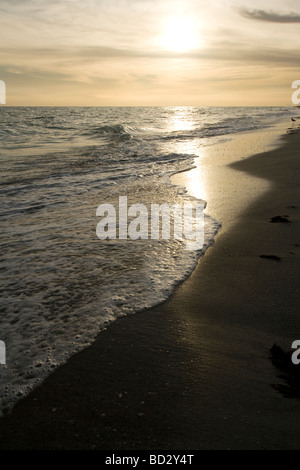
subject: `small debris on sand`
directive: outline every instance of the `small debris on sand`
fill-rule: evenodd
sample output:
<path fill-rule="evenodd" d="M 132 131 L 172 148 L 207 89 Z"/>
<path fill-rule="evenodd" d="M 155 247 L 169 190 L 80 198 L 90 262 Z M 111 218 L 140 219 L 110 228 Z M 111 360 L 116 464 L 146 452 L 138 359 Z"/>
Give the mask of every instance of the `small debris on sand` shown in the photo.
<path fill-rule="evenodd" d="M 300 399 L 300 365 L 295 365 L 292 361 L 291 357 L 293 352 L 292 350 L 287 352 L 283 351 L 281 347 L 275 344 L 270 348 L 271 356 L 270 358 L 273 364 L 281 373 L 277 377 L 285 381 L 287 384 L 271 384 L 273 388 L 274 388 L 281 393 L 287 398 L 296 398 Z"/>
<path fill-rule="evenodd" d="M 282 258 L 276 255 L 260 255 L 260 258 L 271 259 L 271 260 L 280 261 L 282 260 Z"/>
<path fill-rule="evenodd" d="M 277 215 L 279 216 L 275 216 L 270 219 L 270 222 L 273 223 L 290 223 L 290 221 L 288 219 L 289 216 L 287 215 L 283 215 L 285 216 Z"/>

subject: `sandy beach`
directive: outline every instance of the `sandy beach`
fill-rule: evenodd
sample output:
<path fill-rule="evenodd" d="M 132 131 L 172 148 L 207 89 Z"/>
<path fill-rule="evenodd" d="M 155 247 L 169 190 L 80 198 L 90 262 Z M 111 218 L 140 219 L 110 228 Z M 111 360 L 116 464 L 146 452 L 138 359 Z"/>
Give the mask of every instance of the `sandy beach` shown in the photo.
<path fill-rule="evenodd" d="M 24 399 L 20 400 L 10 414 L 0 419 L 0 449 L 103 449 L 107 450 L 170 449 L 198 450 L 207 449 L 299 449 L 300 399 L 286 397 L 271 385 L 283 383 L 270 359 L 270 349 L 274 343 L 289 351 L 293 341 L 300 338 L 299 306 L 300 206 L 299 186 L 300 182 L 299 163 L 300 131 L 285 128 L 282 137 L 273 144 L 279 130 L 245 134 L 223 143 L 205 148 L 197 163 L 197 169 L 173 176 L 174 183 L 185 185 L 194 196 L 199 192 L 208 202 L 207 213 L 221 222 L 222 226 L 213 244 L 201 259 L 192 275 L 178 287 L 167 301 L 152 309 L 117 320 L 102 331 L 93 345 L 73 356 Z M 272 224 L 271 217 L 282 216 L 290 222 Z"/>

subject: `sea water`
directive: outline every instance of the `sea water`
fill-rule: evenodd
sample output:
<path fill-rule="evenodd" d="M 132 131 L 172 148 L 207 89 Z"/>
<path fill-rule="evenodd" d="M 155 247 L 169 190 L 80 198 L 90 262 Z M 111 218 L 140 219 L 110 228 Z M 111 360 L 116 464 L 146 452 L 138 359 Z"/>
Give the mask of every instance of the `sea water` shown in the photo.
<path fill-rule="evenodd" d="M 236 133 L 272 125 L 282 119 L 287 120 L 292 111 L 288 108 L 126 107 L 97 108 L 47 107 L 2 107 L 0 108 L 1 224 L 1 286 L 0 340 L 4 342 L 6 350 L 6 365 L 0 363 L 0 399 L 4 410 L 9 410 L 19 398 L 25 395 L 59 365 L 65 362 L 72 354 L 90 345 L 103 328 L 120 316 L 132 314 L 163 302 L 180 282 L 193 271 L 199 258 L 212 243 L 221 223 L 205 213 L 204 245 L 199 250 L 186 250 L 185 243 L 176 239 L 141 240 L 121 239 L 99 240 L 96 235 L 97 218 L 95 212 L 100 203 L 117 206 L 120 196 L 127 196 L 129 203 L 181 205 L 200 202 L 189 196 L 184 188 L 172 185 L 170 179 L 171 174 L 192 168 L 202 146 L 213 144 Z"/>

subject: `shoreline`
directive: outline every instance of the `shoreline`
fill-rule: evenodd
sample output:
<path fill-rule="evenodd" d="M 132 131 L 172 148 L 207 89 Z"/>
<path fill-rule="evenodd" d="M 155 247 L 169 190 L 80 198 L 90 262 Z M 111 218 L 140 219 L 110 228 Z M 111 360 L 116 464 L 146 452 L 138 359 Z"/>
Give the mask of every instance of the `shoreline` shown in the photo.
<path fill-rule="evenodd" d="M 206 213 L 222 223 L 232 215 L 237 219 L 237 212 L 241 212 L 247 208 L 251 202 L 250 198 L 254 199 L 270 189 L 271 182 L 267 179 L 258 177 L 252 177 L 249 183 L 249 178 L 238 173 L 233 174 L 230 170 L 230 165 L 236 162 L 245 160 L 258 153 L 265 153 L 273 149 L 279 148 L 282 144 L 282 139 L 286 131 L 286 126 L 279 122 L 277 125 L 259 130 L 255 130 L 233 134 L 229 138 L 225 136 L 221 141 L 212 145 L 203 148 L 199 157 L 195 159 L 195 168 L 177 173 L 171 176 L 171 183 L 185 187 L 190 195 L 207 201 Z M 232 192 L 232 185 L 233 181 L 237 188 L 233 192 L 239 192 L 239 199 L 237 204 L 234 197 L 230 197 L 228 193 Z M 219 193 L 220 193 L 220 186 L 224 195 L 224 200 L 226 204 L 221 204 Z M 244 191 L 243 184 L 248 186 L 249 192 Z M 241 177 L 243 177 L 243 181 L 241 184 Z"/>
<path fill-rule="evenodd" d="M 297 415 L 300 411 L 299 402 L 286 399 L 274 391 L 270 384 L 279 380 L 268 358 L 268 350 L 275 341 L 286 349 L 297 335 L 297 300 L 296 296 L 299 252 L 290 245 L 298 243 L 300 202 L 297 192 L 297 146 L 300 140 L 299 132 L 283 137 L 281 147 L 231 164 L 231 168 L 242 171 L 250 186 L 237 188 L 238 196 L 244 190 L 245 204 L 237 218 L 231 221 L 233 207 L 228 204 L 227 223 L 190 277 L 177 287 L 169 299 L 159 306 L 113 322 L 99 337 L 93 345 L 73 356 L 27 396 L 18 402 L 10 414 L 0 420 L 1 449 L 140 449 L 182 449 L 297 448 Z M 209 198 L 208 213 L 214 217 L 225 209 L 226 203 L 219 194 L 215 200 Z M 270 224 L 268 218 L 289 211 L 292 224 Z M 255 181 L 262 188 L 261 178 L 268 182 L 247 208 L 246 202 Z M 284 260 L 280 263 L 259 258 L 261 254 L 276 254 Z M 281 157 L 284 152 L 289 162 L 283 172 Z M 235 181 L 239 180 L 241 173 L 237 170 Z M 229 178 L 227 184 L 232 187 L 233 180 Z"/>

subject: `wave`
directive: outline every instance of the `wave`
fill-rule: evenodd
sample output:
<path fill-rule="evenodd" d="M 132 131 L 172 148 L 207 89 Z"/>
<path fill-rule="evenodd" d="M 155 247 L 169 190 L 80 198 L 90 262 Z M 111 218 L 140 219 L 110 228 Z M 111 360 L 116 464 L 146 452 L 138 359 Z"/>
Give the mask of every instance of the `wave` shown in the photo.
<path fill-rule="evenodd" d="M 82 134 L 83 135 L 94 137 L 100 136 L 101 137 L 120 137 L 130 139 L 131 135 L 122 124 L 116 124 L 114 125 L 107 125 L 98 127 L 94 127 L 86 131 L 83 131 Z"/>

